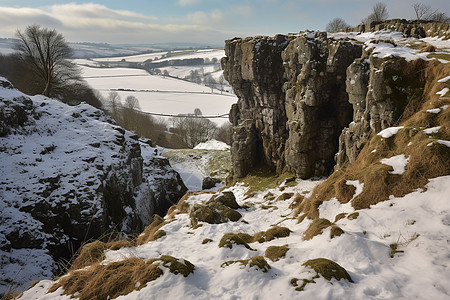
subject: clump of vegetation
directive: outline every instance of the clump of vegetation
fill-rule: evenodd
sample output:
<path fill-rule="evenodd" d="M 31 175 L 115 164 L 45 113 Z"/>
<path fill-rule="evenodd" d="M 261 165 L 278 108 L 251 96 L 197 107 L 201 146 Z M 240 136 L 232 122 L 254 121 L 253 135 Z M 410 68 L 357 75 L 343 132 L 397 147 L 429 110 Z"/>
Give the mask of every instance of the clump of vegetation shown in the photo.
<path fill-rule="evenodd" d="M 159 259 L 156 259 L 156 261 L 162 261 L 163 266 L 169 268 L 170 272 L 176 275 L 180 274 L 186 277 L 190 274 L 194 272 L 195 267 L 192 263 L 187 260 L 183 259 L 183 262 L 181 262 L 177 259 L 171 256 L 166 255 L 162 255 Z"/>
<path fill-rule="evenodd" d="M 346 203 L 349 202 L 355 193 L 356 189 L 356 187 L 352 185 L 349 185 L 345 182 L 347 181 L 344 177 L 336 182 L 334 186 L 337 199 L 342 203 Z"/>
<path fill-rule="evenodd" d="M 208 238 L 205 238 L 202 242 L 202 244 L 206 244 L 212 242 L 213 242 L 213 240 Z"/>
<path fill-rule="evenodd" d="M 277 199 L 277 201 L 282 201 L 287 200 L 293 197 L 294 195 L 294 193 L 284 193 L 280 195 Z"/>
<path fill-rule="evenodd" d="M 106 249 L 106 244 L 98 240 L 91 243 L 89 243 L 83 246 L 79 254 L 75 259 L 72 264 L 72 269 L 79 269 L 102 261 L 105 257 L 104 252 L 107 248 Z"/>
<path fill-rule="evenodd" d="M 242 245 L 248 249 L 250 250 L 254 250 L 247 244 L 249 243 L 245 242 L 239 234 L 231 233 L 226 233 L 221 239 L 219 243 L 219 248 L 223 248 L 224 247 L 232 249 L 233 247 L 233 245 Z"/>
<path fill-rule="evenodd" d="M 325 229 L 333 224 L 328 220 L 323 218 L 316 218 L 310 225 L 304 233 L 303 240 L 309 240 L 313 238 L 313 237 L 322 233 L 324 229 Z"/>
<path fill-rule="evenodd" d="M 353 283 L 353 281 L 351 277 L 345 269 L 338 264 L 330 260 L 323 258 L 319 258 L 315 259 L 309 260 L 301 265 L 309 267 L 312 269 L 319 275 L 320 275 L 329 281 L 333 278 L 337 280 L 345 279 Z"/>
<path fill-rule="evenodd" d="M 334 224 L 335 223 L 344 218 L 345 218 L 347 214 L 345 213 L 341 213 L 335 216 Z"/>
<path fill-rule="evenodd" d="M 265 257 L 259 256 L 255 256 L 247 260 L 228 261 L 221 264 L 221 267 L 225 267 L 235 263 L 239 263 L 243 265 L 243 266 L 247 266 L 247 264 L 250 268 L 255 267 L 265 273 L 271 268 L 270 266 L 264 258 Z"/>
<path fill-rule="evenodd" d="M 313 280 L 320 277 L 318 274 L 311 279 L 301 279 L 302 280 L 302 284 L 300 285 L 299 286 L 298 282 L 300 279 L 296 278 L 291 279 L 290 283 L 291 283 L 292 286 L 296 287 L 295 291 L 304 291 L 304 289 L 308 283 L 317 283 Z"/>
<path fill-rule="evenodd" d="M 390 247 L 390 257 L 393 258 L 394 258 L 395 254 L 400 253 L 404 253 L 404 251 L 402 250 L 398 250 L 398 248 L 399 244 L 397 243 L 393 243 L 389 245 Z"/>
<path fill-rule="evenodd" d="M 338 226 L 335 225 L 331 227 L 330 233 L 330 237 L 331 239 L 335 237 L 337 237 L 343 234 L 345 232 Z"/>
<path fill-rule="evenodd" d="M 159 215 L 156 214 L 153 216 L 153 220 L 151 224 L 145 228 L 145 230 L 138 236 L 136 244 L 141 245 L 157 239 L 155 235 L 158 230 L 163 226 L 166 224 L 163 218 L 162 219 Z"/>
<path fill-rule="evenodd" d="M 126 295 L 134 290 L 138 290 L 145 286 L 146 283 L 155 280 L 164 273 L 153 260 L 145 260 L 138 258 L 131 258 L 117 262 L 113 262 L 106 265 L 97 264 L 88 269 L 76 270 L 61 278 L 49 290 L 49 294 L 55 291 L 62 286 L 66 295 L 76 295 L 80 300 L 89 299 L 102 299 L 115 298 L 121 295 Z"/>
<path fill-rule="evenodd" d="M 296 207 L 304 200 L 304 196 L 300 194 L 297 193 L 294 198 L 292 202 L 290 203 L 289 207 L 290 209 L 294 209 Z"/>
<path fill-rule="evenodd" d="M 257 241 L 261 243 L 265 242 L 270 241 L 276 238 L 288 237 L 292 231 L 288 228 L 286 227 L 274 226 L 266 231 L 257 233 L 254 237 L 254 241 Z"/>
<path fill-rule="evenodd" d="M 283 245 L 285 246 L 271 246 L 266 249 L 265 254 L 264 256 L 271 260 L 275 262 L 285 257 L 287 252 L 289 249 L 287 245 Z"/>
<path fill-rule="evenodd" d="M 162 237 L 166 235 L 167 234 L 166 231 L 162 230 L 158 230 L 158 232 L 157 230 L 153 236 L 152 240 L 154 241 L 157 240 Z"/>
<path fill-rule="evenodd" d="M 357 219 L 359 216 L 359 212 L 354 212 L 347 216 L 348 219 L 351 220 Z"/>

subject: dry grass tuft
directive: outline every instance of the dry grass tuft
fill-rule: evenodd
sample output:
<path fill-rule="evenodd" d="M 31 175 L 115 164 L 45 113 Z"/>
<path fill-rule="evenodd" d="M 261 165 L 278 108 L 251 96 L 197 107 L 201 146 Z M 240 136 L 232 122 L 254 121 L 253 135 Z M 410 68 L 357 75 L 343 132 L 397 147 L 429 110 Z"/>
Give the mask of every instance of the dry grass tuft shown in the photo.
<path fill-rule="evenodd" d="M 356 187 L 352 185 L 347 185 L 346 181 L 347 181 L 344 177 L 336 182 L 334 186 L 337 199 L 342 203 L 346 203 L 350 201 L 354 194 L 356 190 Z"/>
<path fill-rule="evenodd" d="M 338 226 L 334 225 L 331 227 L 330 234 L 330 238 L 332 239 L 339 236 L 343 234 L 345 232 Z"/>
<path fill-rule="evenodd" d="M 89 299 L 106 299 L 115 298 L 121 295 L 126 295 L 135 290 L 139 290 L 147 283 L 154 280 L 163 275 L 163 271 L 155 263 L 138 258 L 132 258 L 104 265 L 98 264 L 87 269 L 74 271 L 63 277 L 49 289 L 50 293 L 55 291 L 62 286 L 66 295 L 76 295 L 80 300 Z"/>
<path fill-rule="evenodd" d="M 277 201 L 282 201 L 287 200 L 293 197 L 294 195 L 294 193 L 284 193 L 280 195 L 277 199 Z"/>
<path fill-rule="evenodd" d="M 83 246 L 79 254 L 75 259 L 72 264 L 71 269 L 78 269 L 83 268 L 92 264 L 101 262 L 105 258 L 104 251 L 107 249 L 106 244 L 100 241 L 94 241 Z"/>
<path fill-rule="evenodd" d="M 292 202 L 290 203 L 289 207 L 290 209 L 294 209 L 296 207 L 304 200 L 304 196 L 300 194 L 297 193 L 294 198 Z"/>
<path fill-rule="evenodd" d="M 313 221 L 304 233 L 303 240 L 309 240 L 313 238 L 313 237 L 322 233 L 324 229 L 325 229 L 333 224 L 328 220 L 323 218 L 318 218 L 314 220 Z"/>
<path fill-rule="evenodd" d="M 166 224 L 166 223 L 163 218 L 162 218 L 158 215 L 155 214 L 153 217 L 153 220 L 151 224 L 145 228 L 145 229 L 138 237 L 136 243 L 138 246 L 149 242 L 155 240 L 155 234 L 160 228 Z"/>
<path fill-rule="evenodd" d="M 285 227 L 275 226 L 271 228 L 264 232 L 259 232 L 254 235 L 253 240 L 253 241 L 257 241 L 260 243 L 270 241 L 276 238 L 288 237 L 292 231 L 289 228 Z"/>

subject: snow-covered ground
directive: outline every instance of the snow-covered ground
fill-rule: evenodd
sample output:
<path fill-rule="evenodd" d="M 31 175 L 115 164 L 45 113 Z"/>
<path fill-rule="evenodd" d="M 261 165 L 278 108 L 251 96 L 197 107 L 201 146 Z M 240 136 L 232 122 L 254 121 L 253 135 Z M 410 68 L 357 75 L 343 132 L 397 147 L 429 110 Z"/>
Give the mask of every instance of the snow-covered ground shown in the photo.
<path fill-rule="evenodd" d="M 160 114 L 169 114 L 173 115 L 182 114 L 193 113 L 195 108 L 200 108 L 204 116 L 216 116 L 228 114 L 232 104 L 236 102 L 237 98 L 235 95 L 215 90 L 211 94 L 211 89 L 205 86 L 169 77 L 165 77 L 156 75 L 150 75 L 146 70 L 126 68 L 94 68 L 85 66 L 81 66 L 83 76 L 88 83 L 95 89 L 99 90 L 103 96 L 107 97 L 110 91 L 117 91 L 123 101 L 127 96 L 132 95 L 138 99 L 142 111 Z M 220 126 L 228 121 L 227 117 L 210 119 Z"/>
<path fill-rule="evenodd" d="M 449 260 L 450 212 L 448 197 L 450 190 L 450 175 L 430 180 L 426 191 L 419 190 L 400 198 L 391 197 L 388 201 L 373 205 L 370 209 L 360 210 L 357 218 L 343 218 L 335 222 L 344 232 L 341 236 L 330 239 L 330 228 L 325 229 L 323 233 L 307 241 L 301 239 L 311 221 L 307 219 L 300 223 L 293 216 L 293 211 L 288 207 L 292 200 L 269 200 L 262 197 L 269 192 L 276 196 L 286 192 L 306 194 L 320 181 L 297 180 L 297 186 L 272 189 L 248 198 L 244 197 L 246 187 L 240 183 L 227 189 L 235 194 L 239 205 L 248 204 L 251 208 L 238 210 L 243 216 L 240 221 L 217 224 L 201 223 L 202 227 L 192 228 L 188 214 L 180 214 L 171 222 L 161 228 L 168 234 L 157 240 L 140 246 L 106 252 L 106 258 L 103 263 L 118 261 L 131 257 L 156 258 L 163 254 L 186 259 L 195 265 L 195 271 L 187 277 L 172 274 L 165 267 L 163 276 L 149 283 L 144 288 L 117 299 L 149 299 L 155 297 L 159 299 L 448 299 L 450 295 L 448 280 L 450 276 Z M 291 284 L 291 279 L 312 279 L 315 273 L 303 264 L 307 259 L 326 258 L 339 264 L 347 270 L 354 282 L 333 279 L 329 282 L 322 277 L 314 279 L 314 283 L 308 283 L 303 291 L 297 291 Z M 289 228 L 292 232 L 289 236 L 262 243 L 256 242 L 249 244 L 252 249 L 248 249 L 241 245 L 234 244 L 232 248 L 219 248 L 218 244 L 223 235 L 228 232 L 254 234 L 260 231 L 265 231 L 275 224 Z M 259 255 L 263 256 L 268 247 L 286 245 L 289 249 L 285 257 L 275 262 L 265 258 L 271 267 L 266 274 L 256 267 L 243 266 L 239 263 L 221 266 L 226 261 L 247 259 Z M 50 294 L 45 294 L 52 282 L 42 281 L 23 295 L 22 299 L 69 299 L 61 288 Z M 319 216 L 333 221 L 336 214 L 355 212 L 350 205 L 341 205 L 336 199 L 322 203 Z M 187 202 L 191 205 L 209 200 L 210 194 L 191 195 Z M 210 243 L 202 243 L 205 238 L 212 239 Z M 397 245 L 394 253 L 391 245 Z"/>

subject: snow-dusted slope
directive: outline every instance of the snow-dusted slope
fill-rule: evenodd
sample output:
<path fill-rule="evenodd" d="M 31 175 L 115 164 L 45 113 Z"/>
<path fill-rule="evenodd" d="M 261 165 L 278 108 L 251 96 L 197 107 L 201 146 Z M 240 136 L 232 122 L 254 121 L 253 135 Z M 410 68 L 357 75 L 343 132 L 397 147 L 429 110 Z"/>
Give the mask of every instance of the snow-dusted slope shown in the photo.
<path fill-rule="evenodd" d="M 238 204 L 249 208 L 237 210 L 243 215 L 239 221 L 216 224 L 201 223 L 201 227 L 193 228 L 188 214 L 177 214 L 175 220 L 160 228 L 167 234 L 155 241 L 136 247 L 107 252 L 103 265 L 135 256 L 144 259 L 157 258 L 163 254 L 185 259 L 195 265 L 195 271 L 186 277 L 172 274 L 166 267 L 161 266 L 165 275 L 141 287 L 138 283 L 139 289 L 117 299 L 338 299 L 446 299 L 450 294 L 448 279 L 450 275 L 448 252 L 448 237 L 450 233 L 450 209 L 447 196 L 450 192 L 450 175 L 430 180 L 426 191 L 420 190 L 400 198 L 393 197 L 388 201 L 373 206 L 369 209 L 359 211 L 357 216 L 350 204 L 342 205 L 336 200 L 327 201 L 320 208 L 320 217 L 334 221 L 335 216 L 345 213 L 342 218 L 334 222 L 345 233 L 330 239 L 331 226 L 310 240 L 301 240 L 311 221 L 306 219 L 299 224 L 288 205 L 295 199 L 284 193 L 307 194 L 318 182 L 297 180 L 295 186 L 283 184 L 279 187 L 262 192 L 250 197 L 244 196 L 247 189 L 241 183 L 229 188 L 236 196 Z M 257 242 L 249 243 L 250 249 L 234 243 L 232 249 L 219 247 L 219 242 L 225 233 L 247 233 L 251 235 L 267 230 L 275 225 L 286 227 L 292 231 L 289 236 L 262 243 Z M 301 264 L 315 258 L 328 258 L 347 270 L 354 282 L 333 279 L 329 282 L 322 277 L 315 278 L 316 272 Z M 256 266 L 250 267 L 236 262 L 225 267 L 224 262 L 234 260 L 245 260 L 255 256 L 264 256 L 269 246 L 285 246 L 289 248 L 285 256 L 276 261 L 265 258 L 271 268 L 264 272 Z M 23 295 L 22 299 L 68 299 L 61 287 L 51 294 L 45 294 L 53 282 L 42 281 Z M 191 195 L 186 201 L 191 206 L 209 200 L 211 194 Z M 301 285 L 303 279 L 315 281 L 304 286 L 304 291 L 297 291 L 293 281 Z M 282 193 L 286 196 L 276 200 Z M 212 240 L 205 244 L 205 239 Z"/>
<path fill-rule="evenodd" d="M 165 158 L 159 156 L 156 149 L 139 142 L 134 134 L 121 128 L 102 112 L 86 104 L 69 106 L 58 101 L 41 96 L 28 96 L 14 89 L 8 81 L 0 76 L 0 295 L 10 288 L 28 284 L 38 278 L 49 278 L 57 268 L 56 260 L 60 258 L 70 259 L 77 247 L 85 240 L 98 237 L 106 231 L 140 232 L 149 222 L 154 212 L 162 214 L 183 195 L 184 191 L 177 173 L 173 171 Z"/>

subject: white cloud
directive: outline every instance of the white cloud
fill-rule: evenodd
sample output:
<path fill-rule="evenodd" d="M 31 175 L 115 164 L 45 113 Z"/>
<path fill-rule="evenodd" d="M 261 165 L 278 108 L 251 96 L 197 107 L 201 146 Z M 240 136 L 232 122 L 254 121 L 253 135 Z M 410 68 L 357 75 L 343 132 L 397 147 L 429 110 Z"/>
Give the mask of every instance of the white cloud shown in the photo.
<path fill-rule="evenodd" d="M 64 5 L 56 5 L 39 9 L 33 8 L 20 8 L 0 7 L 0 37 L 13 37 L 17 29 L 23 30 L 27 25 L 38 24 L 44 27 L 54 28 L 65 36 L 67 41 L 78 42 L 139 43 L 174 42 L 195 42 L 220 43 L 236 33 L 230 33 L 213 26 L 211 24 L 224 22 L 224 15 L 219 11 L 213 11 L 209 13 L 198 12 L 181 19 L 184 24 L 179 22 L 170 23 L 166 17 L 160 19 L 125 10 L 114 10 L 102 5 L 94 4 L 78 4 L 72 3 Z"/>
<path fill-rule="evenodd" d="M 143 19 L 156 20 L 158 17 L 144 15 L 130 11 L 124 10 L 114 10 L 100 4 L 92 3 L 77 4 L 75 3 L 68 3 L 70 4 L 54 5 L 50 7 L 51 11 L 54 15 L 65 16 L 75 16 L 83 18 L 124 18 Z"/>
<path fill-rule="evenodd" d="M 183 6 L 185 6 L 197 4 L 201 2 L 201 0 L 178 0 L 178 5 Z"/>
<path fill-rule="evenodd" d="M 232 9 L 233 13 L 234 13 L 242 17 L 248 18 L 254 15 L 254 8 L 248 5 L 237 5 L 239 6 L 234 6 Z"/>
<path fill-rule="evenodd" d="M 225 19 L 225 18 L 222 12 L 218 10 L 214 10 L 214 11 L 208 13 L 201 11 L 195 12 L 187 15 L 186 19 L 190 22 L 194 24 L 211 26 L 217 24 L 215 25 L 222 23 Z"/>

